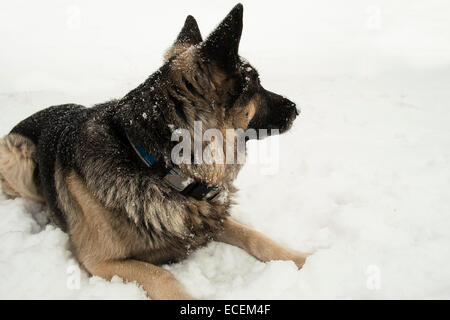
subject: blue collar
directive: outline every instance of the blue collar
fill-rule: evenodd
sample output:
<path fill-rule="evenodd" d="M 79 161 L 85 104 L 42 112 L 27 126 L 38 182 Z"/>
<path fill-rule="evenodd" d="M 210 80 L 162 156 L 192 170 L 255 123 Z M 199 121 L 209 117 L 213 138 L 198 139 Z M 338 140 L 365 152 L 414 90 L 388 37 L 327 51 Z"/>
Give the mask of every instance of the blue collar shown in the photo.
<path fill-rule="evenodd" d="M 156 161 L 155 157 L 151 154 L 147 153 L 147 152 L 143 146 L 139 146 L 130 141 L 134 149 L 142 160 L 150 167 L 156 162 Z"/>

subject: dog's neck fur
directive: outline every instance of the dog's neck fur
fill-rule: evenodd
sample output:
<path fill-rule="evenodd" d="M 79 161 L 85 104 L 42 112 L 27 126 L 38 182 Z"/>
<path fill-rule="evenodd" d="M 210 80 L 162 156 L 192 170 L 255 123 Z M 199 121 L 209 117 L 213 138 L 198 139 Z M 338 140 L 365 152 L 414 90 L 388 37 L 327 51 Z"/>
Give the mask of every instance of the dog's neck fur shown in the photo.
<path fill-rule="evenodd" d="M 218 83 L 227 81 L 222 73 L 215 71 L 210 67 L 206 67 L 196 63 L 192 53 L 188 51 L 168 62 L 143 83 L 118 102 L 115 112 L 116 119 L 129 135 L 134 142 L 141 145 L 159 161 L 163 162 L 166 167 L 173 167 L 171 156 L 172 147 L 179 142 L 171 142 L 173 128 L 187 129 L 194 138 L 194 121 L 201 121 L 203 132 L 211 128 L 218 128 L 224 137 L 227 128 L 232 128 L 232 124 L 226 119 L 224 103 L 227 102 L 219 96 L 224 94 Z M 208 164 L 203 162 L 199 164 L 180 164 L 177 169 L 183 174 L 205 182 L 210 185 L 215 185 L 221 187 L 232 183 L 243 164 Z M 209 142 L 202 142 L 202 151 L 206 146 Z M 226 146 L 226 139 L 224 139 L 224 155 Z M 171 124 L 165 119 L 173 119 Z"/>

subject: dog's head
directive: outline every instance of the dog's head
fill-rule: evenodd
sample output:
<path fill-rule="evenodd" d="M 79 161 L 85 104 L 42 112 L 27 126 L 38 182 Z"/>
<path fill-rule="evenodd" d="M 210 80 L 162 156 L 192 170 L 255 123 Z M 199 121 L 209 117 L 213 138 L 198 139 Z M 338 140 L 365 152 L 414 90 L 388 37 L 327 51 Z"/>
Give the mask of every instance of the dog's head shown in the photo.
<path fill-rule="evenodd" d="M 213 32 L 203 41 L 196 21 L 192 16 L 188 16 L 184 26 L 174 44 L 170 47 L 165 56 L 166 66 L 162 72 L 168 73 L 164 77 L 166 81 L 165 87 L 167 100 L 173 111 L 173 115 L 177 117 L 184 126 L 191 126 L 196 119 L 202 121 L 207 127 L 251 129 L 278 129 L 280 133 L 289 130 L 298 113 L 295 103 L 277 94 L 267 90 L 262 86 L 258 72 L 246 60 L 239 56 L 239 46 L 243 25 L 243 5 L 237 4 Z"/>

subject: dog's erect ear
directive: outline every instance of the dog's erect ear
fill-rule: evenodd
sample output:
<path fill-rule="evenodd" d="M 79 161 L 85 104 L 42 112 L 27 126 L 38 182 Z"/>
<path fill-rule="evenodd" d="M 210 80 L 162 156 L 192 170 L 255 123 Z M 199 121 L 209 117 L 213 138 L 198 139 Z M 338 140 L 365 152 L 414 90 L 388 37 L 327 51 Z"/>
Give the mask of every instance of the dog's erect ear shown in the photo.
<path fill-rule="evenodd" d="M 182 52 L 191 46 L 198 44 L 202 42 L 202 38 L 197 22 L 193 16 L 189 15 L 186 19 L 184 25 L 177 38 L 173 45 L 169 48 L 164 57 L 166 61 L 175 55 L 176 55 Z"/>
<path fill-rule="evenodd" d="M 243 8 L 242 4 L 237 4 L 230 12 L 214 31 L 207 38 L 202 45 L 201 50 L 202 54 L 208 59 L 215 62 L 220 67 L 226 71 L 230 71 L 235 69 L 237 65 L 239 44 L 242 32 L 243 24 Z"/>
<path fill-rule="evenodd" d="M 175 44 L 184 44 L 195 45 L 201 42 L 202 42 L 202 38 L 197 22 L 193 16 L 189 15 L 188 15 L 185 21 L 185 23 L 177 38 L 175 42 Z"/>

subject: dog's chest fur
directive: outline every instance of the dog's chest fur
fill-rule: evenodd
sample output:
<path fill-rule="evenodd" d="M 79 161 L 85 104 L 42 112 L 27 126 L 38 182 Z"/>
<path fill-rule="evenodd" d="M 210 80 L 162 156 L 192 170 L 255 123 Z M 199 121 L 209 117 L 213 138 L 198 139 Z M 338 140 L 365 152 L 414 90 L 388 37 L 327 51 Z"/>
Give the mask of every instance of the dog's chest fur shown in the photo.
<path fill-rule="evenodd" d="M 169 201 L 166 206 L 155 206 L 153 210 L 147 211 L 142 219 L 137 222 L 130 218 L 129 213 L 108 208 L 95 197 L 81 178 L 74 173 L 70 173 L 66 179 L 68 192 L 74 201 L 73 206 L 76 217 L 69 225 L 69 232 L 77 255 L 83 264 L 89 265 L 91 259 L 96 260 L 101 259 L 111 260 L 129 258 L 147 261 L 154 264 L 160 264 L 178 261 L 188 256 L 190 252 L 212 240 L 218 232 L 222 231 L 222 223 L 228 214 L 229 203 L 220 206 L 219 202 L 207 202 L 188 199 L 183 203 Z M 66 208 L 66 212 L 70 212 L 70 208 Z M 173 210 L 168 211 L 169 207 Z"/>

